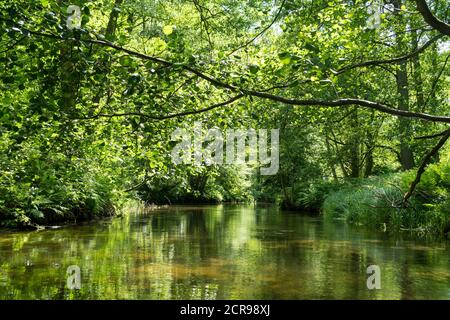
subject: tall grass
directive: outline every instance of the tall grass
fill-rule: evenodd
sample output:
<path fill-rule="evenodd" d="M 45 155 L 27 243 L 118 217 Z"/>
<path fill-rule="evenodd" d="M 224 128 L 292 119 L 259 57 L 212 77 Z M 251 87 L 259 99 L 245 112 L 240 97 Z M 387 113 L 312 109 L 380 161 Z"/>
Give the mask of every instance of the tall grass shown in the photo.
<path fill-rule="evenodd" d="M 383 229 L 398 230 L 407 229 L 427 233 L 444 233 L 450 224 L 450 163 L 445 159 L 438 164 L 430 165 L 424 175 L 414 195 L 410 200 L 407 207 L 402 206 L 402 198 L 410 183 L 414 178 L 416 172 L 412 171 L 353 181 L 353 183 L 330 193 L 325 199 L 322 206 L 322 213 L 327 218 L 333 218 L 344 219 L 350 223 L 369 226 Z"/>

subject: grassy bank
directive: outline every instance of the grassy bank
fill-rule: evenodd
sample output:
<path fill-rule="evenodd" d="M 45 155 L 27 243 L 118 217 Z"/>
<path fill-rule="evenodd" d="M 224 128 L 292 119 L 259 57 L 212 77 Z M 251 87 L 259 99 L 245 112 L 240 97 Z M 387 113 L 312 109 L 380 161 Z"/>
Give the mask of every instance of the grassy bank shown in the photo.
<path fill-rule="evenodd" d="M 425 233 L 443 234 L 448 232 L 450 221 L 450 162 L 448 156 L 439 163 L 429 166 L 409 203 L 406 208 L 401 206 L 403 196 L 415 175 L 415 170 L 406 172 L 390 174 L 361 180 L 355 180 L 328 194 L 323 202 L 321 211 L 326 218 L 341 218 L 353 224 L 364 225 L 385 230 L 412 230 Z"/>

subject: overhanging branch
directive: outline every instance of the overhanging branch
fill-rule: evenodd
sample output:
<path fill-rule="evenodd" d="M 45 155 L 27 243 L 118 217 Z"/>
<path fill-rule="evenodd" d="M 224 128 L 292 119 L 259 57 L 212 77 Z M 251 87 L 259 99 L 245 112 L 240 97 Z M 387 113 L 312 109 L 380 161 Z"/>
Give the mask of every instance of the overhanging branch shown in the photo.
<path fill-rule="evenodd" d="M 422 162 L 416 174 L 416 176 L 413 182 L 412 182 L 408 191 L 404 196 L 403 200 L 403 204 L 406 205 L 409 199 L 412 195 L 415 189 L 419 183 L 421 179 L 421 177 L 431 160 L 438 152 L 443 146 L 449 138 L 450 136 L 450 129 L 447 129 L 444 133 L 442 137 L 439 141 L 433 148 L 432 150 L 427 153 Z"/>
<path fill-rule="evenodd" d="M 335 107 L 342 107 L 354 105 L 376 110 L 385 113 L 401 117 L 413 118 L 435 122 L 450 123 L 450 116 L 439 116 L 397 109 L 381 103 L 355 98 L 342 99 L 327 101 L 309 99 L 303 100 L 283 97 L 260 91 L 240 88 L 217 79 L 203 72 L 185 64 L 179 64 L 128 49 L 107 41 L 91 39 L 79 40 L 80 42 L 95 44 L 115 49 L 141 59 L 151 61 L 166 66 L 176 68 L 187 71 L 193 74 L 219 88 L 227 89 L 240 94 L 261 98 L 289 105 L 300 106 Z M 73 40 L 58 36 L 29 30 L 25 30 L 32 35 L 52 38 L 64 41 Z M 182 113 L 175 115 L 169 115 L 164 117 L 173 117 L 182 116 L 187 114 Z M 188 114 L 199 113 L 190 111 Z M 222 106 L 220 103 L 214 108 Z"/>
<path fill-rule="evenodd" d="M 443 37 L 443 35 L 439 34 L 426 42 L 423 46 L 408 54 L 402 56 L 389 59 L 383 59 L 371 60 L 346 66 L 340 69 L 332 74 L 339 75 L 350 70 L 361 67 L 371 66 L 375 66 L 400 62 L 411 58 L 421 53 L 431 45 L 439 39 Z"/>
<path fill-rule="evenodd" d="M 71 118 L 71 120 L 89 120 L 101 118 L 109 118 L 120 117 L 133 116 L 137 116 L 148 119 L 157 120 L 164 120 L 179 117 L 202 113 L 221 107 L 228 105 L 244 97 L 244 94 L 239 94 L 226 101 L 220 103 L 214 104 L 208 107 L 202 109 L 196 110 L 187 111 L 179 113 L 161 116 L 152 115 L 144 113 L 138 112 L 112 113 L 114 114 L 97 114 L 93 116 L 89 117 L 75 118 Z"/>
<path fill-rule="evenodd" d="M 449 129 L 446 129 L 445 131 L 438 133 L 430 135 L 415 137 L 414 138 L 415 140 L 419 140 L 430 139 L 438 137 L 443 136 L 447 133 Z"/>
<path fill-rule="evenodd" d="M 432 27 L 440 32 L 445 35 L 450 36 L 450 25 L 438 19 L 431 11 L 426 2 L 426 0 L 416 0 L 416 2 L 417 8 L 420 13 L 426 22 Z"/>

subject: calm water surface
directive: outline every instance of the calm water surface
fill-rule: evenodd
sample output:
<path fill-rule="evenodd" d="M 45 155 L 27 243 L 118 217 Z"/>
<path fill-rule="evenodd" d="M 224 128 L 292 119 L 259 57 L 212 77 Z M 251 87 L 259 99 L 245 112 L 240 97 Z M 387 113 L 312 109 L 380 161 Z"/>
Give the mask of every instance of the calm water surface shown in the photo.
<path fill-rule="evenodd" d="M 320 218 L 283 212 L 271 207 L 225 206 L 177 206 L 145 213 L 132 213 L 125 217 L 58 229 L 30 232 L 0 233 L 0 299 L 450 299 L 450 242 L 416 239 L 402 235 L 393 236 L 380 232 L 357 229 L 336 221 L 324 221 Z M 366 267 L 376 263 L 381 269 L 381 290 L 367 290 Z M 68 290 L 66 283 L 67 279 L 66 270 L 72 264 L 81 268 L 81 290 Z"/>

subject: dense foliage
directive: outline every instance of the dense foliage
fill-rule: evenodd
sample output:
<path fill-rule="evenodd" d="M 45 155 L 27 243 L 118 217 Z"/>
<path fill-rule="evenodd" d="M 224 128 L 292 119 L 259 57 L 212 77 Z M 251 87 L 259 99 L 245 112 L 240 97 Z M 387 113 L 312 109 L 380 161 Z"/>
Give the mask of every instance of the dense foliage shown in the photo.
<path fill-rule="evenodd" d="M 344 216 L 350 221 L 373 225 L 443 232 L 448 224 L 450 195 L 449 149 L 444 145 L 449 136 L 450 110 L 450 47 L 448 25 L 450 9 L 446 0 L 425 1 L 261 0 L 236 1 L 226 0 L 70 0 L 0 0 L 0 222 L 5 226 L 18 225 L 25 226 L 114 214 L 125 199 L 136 197 L 150 203 L 240 201 L 275 201 L 287 208 L 323 212 L 328 216 Z M 174 165 L 170 156 L 174 143 L 170 136 L 177 127 L 190 127 L 199 120 L 208 128 L 280 128 L 280 169 L 276 175 L 262 177 L 255 166 L 206 166 Z M 70 4 L 81 8 L 80 28 L 73 28 L 67 22 L 73 15 Z"/>

